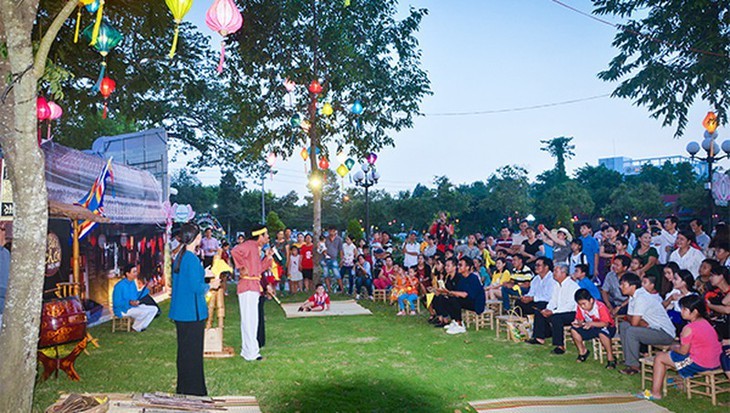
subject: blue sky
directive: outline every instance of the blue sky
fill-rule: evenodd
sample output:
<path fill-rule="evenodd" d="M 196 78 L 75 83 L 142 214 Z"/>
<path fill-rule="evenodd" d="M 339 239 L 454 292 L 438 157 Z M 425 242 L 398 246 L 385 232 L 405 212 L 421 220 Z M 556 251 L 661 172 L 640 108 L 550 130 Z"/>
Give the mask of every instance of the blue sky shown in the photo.
<path fill-rule="evenodd" d="M 605 97 L 579 103 L 527 111 L 458 117 L 432 116 L 437 113 L 484 111 L 547 104 L 607 94 L 617 85 L 598 80 L 597 73 L 605 69 L 616 51 L 611 45 L 616 29 L 566 9 L 549 0 L 416 0 L 401 2 L 401 10 L 406 11 L 410 5 L 429 9 L 418 35 L 423 53 L 422 67 L 428 72 L 434 94 L 423 101 L 422 112 L 426 115 L 415 120 L 414 128 L 393 135 L 397 146 L 380 151 L 377 165 L 383 177 L 377 187 L 394 193 L 414 187 L 419 182 L 430 185 L 434 176 L 446 175 L 456 184 L 485 179 L 503 164 L 517 164 L 526 168 L 532 177 L 555 165 L 548 153 L 540 151 L 540 140 L 561 136 L 574 136 L 576 157 L 566 164 L 568 172 L 586 164 L 596 165 L 599 158 L 617 156 L 640 158 L 684 154 L 687 141 L 701 139 L 703 130 L 701 122 L 709 106 L 702 102 L 697 103 L 690 113 L 690 123 L 684 138 L 673 139 L 674 126 L 662 127 L 661 121 L 650 118 L 647 108 L 634 106 L 630 101 Z M 294 190 L 304 195 L 306 179 L 302 159 L 295 153 L 293 160 L 276 163 L 277 175 L 266 183 L 267 188 L 280 195 Z M 212 2 L 196 0 L 188 17 L 218 44 L 220 38 L 204 25 L 205 12 Z M 220 174 L 214 170 L 205 170 L 198 175 L 205 184 L 217 184 Z M 563 0 L 567 4 L 587 12 L 592 9 L 589 0 Z M 728 138 L 720 128 L 720 141 Z M 332 169 L 337 167 L 337 160 L 331 159 Z"/>

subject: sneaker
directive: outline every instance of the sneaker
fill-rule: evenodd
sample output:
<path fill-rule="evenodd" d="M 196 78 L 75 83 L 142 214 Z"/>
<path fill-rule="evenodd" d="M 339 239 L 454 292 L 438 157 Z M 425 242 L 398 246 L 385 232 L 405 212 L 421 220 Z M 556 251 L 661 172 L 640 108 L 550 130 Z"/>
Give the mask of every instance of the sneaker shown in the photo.
<path fill-rule="evenodd" d="M 636 369 L 631 367 L 627 367 L 627 368 L 621 370 L 618 372 L 625 375 L 629 375 L 629 376 L 638 374 L 639 372 L 640 371 Z"/>
<path fill-rule="evenodd" d="M 415 311 L 411 311 L 410 314 L 411 316 L 415 316 L 416 314 L 416 312 Z"/>
<path fill-rule="evenodd" d="M 450 327 L 454 326 L 458 324 L 453 320 L 452 319 L 450 323 L 445 325 L 444 328 L 447 329 L 452 328 Z"/>
<path fill-rule="evenodd" d="M 457 324 L 455 323 L 454 325 L 446 330 L 446 333 L 452 335 L 461 334 L 466 333 L 466 328 L 462 325 Z"/>
<path fill-rule="evenodd" d="M 360 294 L 358 294 L 355 296 L 355 300 L 360 300 L 361 296 L 360 298 Z"/>
<path fill-rule="evenodd" d="M 374 296 L 370 295 L 369 298 L 370 301 L 374 301 Z"/>
<path fill-rule="evenodd" d="M 402 311 L 400 311 L 395 315 L 400 316 L 404 316 L 405 314 L 405 312 L 401 310 Z"/>

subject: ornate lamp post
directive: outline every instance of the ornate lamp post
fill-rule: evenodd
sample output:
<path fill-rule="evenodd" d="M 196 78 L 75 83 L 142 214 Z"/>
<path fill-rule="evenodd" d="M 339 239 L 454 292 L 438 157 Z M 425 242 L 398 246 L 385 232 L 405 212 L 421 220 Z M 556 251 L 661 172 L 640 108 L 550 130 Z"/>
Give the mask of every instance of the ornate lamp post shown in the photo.
<path fill-rule="evenodd" d="M 375 163 L 377 159 L 377 155 L 371 152 L 366 158 L 366 162 L 361 163 L 361 169 L 355 173 L 353 177 L 356 185 L 364 188 L 365 193 L 366 211 L 366 217 L 365 221 L 366 227 L 366 237 L 368 244 L 370 241 L 370 234 L 369 207 L 369 188 L 377 183 L 380 177 L 380 176 L 375 167 Z"/>
<path fill-rule="evenodd" d="M 730 140 L 724 140 L 720 146 L 715 140 L 718 136 L 716 130 L 717 126 L 717 118 L 714 112 L 709 112 L 702 123 L 706 130 L 704 134 L 704 139 L 701 144 L 693 141 L 687 144 L 686 149 L 692 159 L 696 159 L 707 163 L 708 169 L 708 181 L 706 185 L 710 207 L 709 225 L 708 228 L 711 232 L 713 225 L 713 221 L 715 213 L 715 205 L 712 188 L 713 182 L 713 164 L 720 160 L 730 157 Z M 696 156 L 700 152 L 700 148 L 704 150 L 706 155 Z M 720 152 L 721 148 L 725 153 L 723 156 Z"/>

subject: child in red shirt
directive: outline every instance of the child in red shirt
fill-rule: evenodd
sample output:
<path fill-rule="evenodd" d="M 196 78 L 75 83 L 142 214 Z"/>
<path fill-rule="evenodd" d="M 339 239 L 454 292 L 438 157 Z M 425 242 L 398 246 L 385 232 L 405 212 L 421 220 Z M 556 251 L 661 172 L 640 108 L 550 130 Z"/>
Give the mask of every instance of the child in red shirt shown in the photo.
<path fill-rule="evenodd" d="M 572 324 L 571 334 L 579 354 L 576 362 L 582 362 L 586 361 L 590 353 L 586 347 L 584 341 L 598 339 L 607 353 L 607 369 L 616 369 L 616 363 L 612 352 L 611 339 L 616 334 L 615 322 L 610 312 L 604 303 L 595 300 L 587 289 L 579 289 L 575 294 L 575 299 L 578 305 L 575 319 Z"/>
<path fill-rule="evenodd" d="M 316 292 L 306 301 L 301 305 L 298 311 L 325 311 L 329 310 L 330 306 L 330 297 L 326 292 L 324 287 L 322 283 L 316 285 Z"/>

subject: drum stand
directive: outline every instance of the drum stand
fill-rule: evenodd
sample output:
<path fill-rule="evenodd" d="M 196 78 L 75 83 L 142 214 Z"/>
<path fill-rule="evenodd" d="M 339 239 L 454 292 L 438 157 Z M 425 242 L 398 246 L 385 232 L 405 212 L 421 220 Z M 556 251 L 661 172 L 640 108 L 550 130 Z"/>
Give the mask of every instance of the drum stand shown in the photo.
<path fill-rule="evenodd" d="M 58 370 L 64 371 L 72 381 L 79 381 L 80 377 L 76 371 L 74 365 L 76 359 L 86 347 L 88 339 L 88 337 L 77 343 L 71 353 L 61 359 L 58 353 L 58 346 L 54 347 L 56 353 L 56 357 L 49 357 L 41 351 L 38 351 L 38 359 L 42 364 L 44 369 L 41 380 L 44 381 L 48 379 L 51 375 L 55 373 L 55 378 L 58 378 Z"/>

